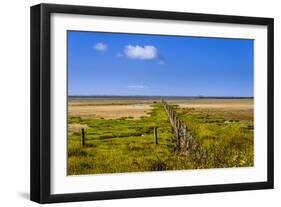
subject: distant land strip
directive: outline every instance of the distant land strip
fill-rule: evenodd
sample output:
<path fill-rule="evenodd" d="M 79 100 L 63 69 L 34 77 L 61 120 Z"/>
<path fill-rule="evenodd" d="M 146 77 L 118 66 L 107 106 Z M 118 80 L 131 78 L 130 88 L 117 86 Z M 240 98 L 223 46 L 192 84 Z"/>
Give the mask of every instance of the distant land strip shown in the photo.
<path fill-rule="evenodd" d="M 69 95 L 68 98 L 73 99 L 149 99 L 180 99 L 184 100 L 195 99 L 251 99 L 255 98 L 253 96 L 249 97 L 241 96 L 151 96 L 133 95 L 129 96 L 117 95 Z"/>

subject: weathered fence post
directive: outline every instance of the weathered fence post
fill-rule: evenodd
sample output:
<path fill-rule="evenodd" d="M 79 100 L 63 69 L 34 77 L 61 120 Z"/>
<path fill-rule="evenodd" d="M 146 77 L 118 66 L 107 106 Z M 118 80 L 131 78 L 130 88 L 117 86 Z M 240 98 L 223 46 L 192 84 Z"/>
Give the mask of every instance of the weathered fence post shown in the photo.
<path fill-rule="evenodd" d="M 179 150 L 181 147 L 181 141 L 180 134 L 180 130 L 181 129 L 177 128 L 176 129 L 177 133 L 176 131 L 177 139 L 177 146 Z"/>
<path fill-rule="evenodd" d="M 174 108 L 163 100 L 163 104 L 171 124 L 174 132 L 176 136 L 176 146 L 178 150 L 182 153 L 189 154 L 191 153 L 198 157 L 201 161 L 206 162 L 207 156 L 203 150 L 201 148 L 199 142 L 197 142 L 196 138 L 195 140 L 185 124 L 179 117 Z M 155 144 L 157 144 L 157 129 L 154 128 L 154 136 Z"/>
<path fill-rule="evenodd" d="M 85 142 L 85 131 L 83 127 L 81 130 L 81 144 L 84 148 Z"/>
<path fill-rule="evenodd" d="M 183 138 L 186 140 L 187 137 L 186 136 L 187 129 L 185 125 L 183 125 Z"/>
<path fill-rule="evenodd" d="M 158 127 L 154 127 L 154 142 L 157 146 L 158 143 L 157 130 Z"/>

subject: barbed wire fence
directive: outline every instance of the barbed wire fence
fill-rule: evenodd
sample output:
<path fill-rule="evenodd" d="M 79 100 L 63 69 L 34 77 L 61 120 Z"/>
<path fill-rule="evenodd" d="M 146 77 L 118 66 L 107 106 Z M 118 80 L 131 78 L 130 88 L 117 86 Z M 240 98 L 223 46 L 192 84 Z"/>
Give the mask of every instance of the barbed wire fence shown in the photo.
<path fill-rule="evenodd" d="M 207 156 L 206 154 L 199 143 L 192 135 L 189 131 L 188 128 L 185 123 L 181 120 L 176 112 L 173 107 L 173 106 L 169 105 L 166 101 L 162 100 L 162 103 L 167 114 L 172 127 L 176 136 L 176 145 L 177 149 L 179 152 L 191 157 L 194 159 L 198 162 L 205 163 L 207 160 Z"/>

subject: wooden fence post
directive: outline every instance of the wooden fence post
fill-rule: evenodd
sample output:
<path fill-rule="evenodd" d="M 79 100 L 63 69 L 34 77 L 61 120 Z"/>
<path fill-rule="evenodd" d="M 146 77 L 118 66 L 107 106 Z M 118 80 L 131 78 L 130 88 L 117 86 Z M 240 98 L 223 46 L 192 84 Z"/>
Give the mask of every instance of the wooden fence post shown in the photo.
<path fill-rule="evenodd" d="M 81 130 L 81 144 L 84 148 L 85 142 L 85 131 L 83 127 Z"/>
<path fill-rule="evenodd" d="M 186 139 L 187 139 L 186 134 L 187 128 L 186 130 L 186 125 L 183 125 L 183 138 Z"/>
<path fill-rule="evenodd" d="M 158 143 L 157 130 L 158 127 L 154 127 L 154 142 L 157 146 Z"/>
<path fill-rule="evenodd" d="M 181 144 L 180 140 L 181 142 L 180 137 L 180 129 L 178 128 L 176 128 L 176 132 L 177 144 L 178 149 L 179 149 L 182 147 L 180 146 Z"/>

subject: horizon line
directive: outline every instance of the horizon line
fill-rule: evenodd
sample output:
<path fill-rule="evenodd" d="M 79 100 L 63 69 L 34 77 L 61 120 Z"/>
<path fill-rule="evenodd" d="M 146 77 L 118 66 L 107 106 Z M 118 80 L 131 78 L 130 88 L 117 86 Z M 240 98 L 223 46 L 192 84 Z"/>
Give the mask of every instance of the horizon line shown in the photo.
<path fill-rule="evenodd" d="M 254 98 L 254 96 L 211 96 L 199 95 L 195 96 L 177 95 L 68 95 L 68 97 L 179 97 L 196 98 L 229 98 Z"/>

